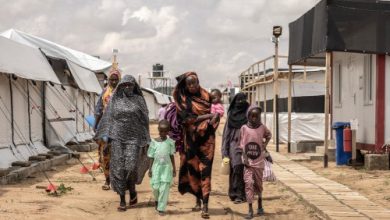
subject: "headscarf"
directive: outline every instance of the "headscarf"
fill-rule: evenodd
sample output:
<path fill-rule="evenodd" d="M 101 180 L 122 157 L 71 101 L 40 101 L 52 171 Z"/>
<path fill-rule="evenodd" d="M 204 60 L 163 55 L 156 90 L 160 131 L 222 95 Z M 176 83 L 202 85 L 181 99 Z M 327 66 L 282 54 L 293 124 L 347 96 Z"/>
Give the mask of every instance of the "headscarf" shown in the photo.
<path fill-rule="evenodd" d="M 196 119 L 198 116 L 208 114 L 211 112 L 211 101 L 210 94 L 206 90 L 199 86 L 199 91 L 195 94 L 189 93 L 186 89 L 186 79 L 191 76 L 195 77 L 199 84 L 198 75 L 194 72 L 188 72 L 181 75 L 176 78 L 178 82 L 177 86 L 175 88 L 173 95 L 176 103 L 177 111 L 179 122 L 184 122 L 190 119 Z"/>
<path fill-rule="evenodd" d="M 112 85 L 108 84 L 102 96 L 102 99 L 104 108 L 106 108 L 111 97 L 115 89 L 116 88 L 114 88 L 110 86 Z M 114 75 L 118 76 L 118 79 L 120 82 L 121 78 L 121 73 L 116 69 L 112 69 L 109 74 L 108 80 L 109 79 Z"/>
<path fill-rule="evenodd" d="M 252 110 L 257 109 L 259 109 L 261 114 L 262 110 L 262 108 L 255 105 L 251 105 L 248 109 L 246 115 L 247 118 L 249 118 L 249 114 Z M 260 116 L 260 120 L 259 124 L 251 124 L 248 119 L 247 125 L 251 128 L 255 129 L 261 126 L 262 125 L 261 118 Z"/>
<path fill-rule="evenodd" d="M 98 127 L 95 138 L 101 139 L 105 136 L 123 143 L 130 143 L 142 147 L 146 146 L 150 142 L 148 109 L 140 88 L 134 77 L 130 75 L 125 75 L 120 82 L 113 94 L 107 109 L 103 115 L 102 120 Z M 124 94 L 124 83 L 131 83 L 135 85 L 133 93 L 130 97 Z"/>
<path fill-rule="evenodd" d="M 229 107 L 228 112 L 228 124 L 230 128 L 240 129 L 243 125 L 247 123 L 248 119 L 247 118 L 247 112 L 249 107 L 249 103 L 246 101 L 241 103 L 237 103 L 237 99 L 245 99 L 247 98 L 246 94 L 242 93 L 237 93 L 234 97 Z"/>

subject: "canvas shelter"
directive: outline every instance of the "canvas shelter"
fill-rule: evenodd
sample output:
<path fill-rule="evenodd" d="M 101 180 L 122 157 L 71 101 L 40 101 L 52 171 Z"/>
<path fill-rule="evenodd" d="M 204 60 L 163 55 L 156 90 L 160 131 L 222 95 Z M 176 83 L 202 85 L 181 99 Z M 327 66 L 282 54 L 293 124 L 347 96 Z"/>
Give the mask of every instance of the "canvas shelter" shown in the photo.
<path fill-rule="evenodd" d="M 0 168 L 9 168 L 14 161 L 26 161 L 31 156 L 49 151 L 45 145 L 45 135 L 43 125 L 45 122 L 45 116 L 42 108 L 43 101 L 41 97 L 42 87 L 47 81 L 53 84 L 59 84 L 60 82 L 47 60 L 40 50 L 21 44 L 0 36 L 0 68 L 0 164 Z"/>
<path fill-rule="evenodd" d="M 289 24 L 290 33 L 289 48 L 289 65 L 325 66 L 326 70 L 325 85 L 325 110 L 326 122 L 353 122 L 356 132 L 357 149 L 361 149 L 380 152 L 386 144 L 390 142 L 390 135 L 386 135 L 390 129 L 390 96 L 386 96 L 390 90 L 390 78 L 387 72 L 390 66 L 389 54 L 390 48 L 390 3 L 385 1 L 349 0 L 323 0 L 295 21 Z M 326 124 L 324 137 L 326 153 L 332 135 L 329 129 L 331 124 Z"/>
<path fill-rule="evenodd" d="M 164 105 L 166 105 L 170 103 L 171 101 L 170 96 L 163 94 L 152 89 L 146 88 L 142 88 L 143 93 L 149 112 L 149 119 L 152 120 L 158 120 L 158 110 Z"/>
<path fill-rule="evenodd" d="M 93 135 L 92 129 L 86 123 L 84 119 L 87 115 L 92 114 L 96 100 L 96 96 L 101 93 L 102 88 L 96 76 L 97 73 L 103 73 L 111 67 L 111 63 L 97 58 L 79 51 L 74 50 L 42 38 L 31 35 L 14 29 L 11 29 L 2 33 L 1 35 L 19 43 L 35 48 L 37 48 L 45 54 L 57 76 L 61 82 L 61 85 L 46 85 L 45 89 L 47 116 L 49 122 L 46 126 L 48 137 L 49 146 L 63 146 L 69 143 L 75 143 L 84 142 L 91 139 Z"/>

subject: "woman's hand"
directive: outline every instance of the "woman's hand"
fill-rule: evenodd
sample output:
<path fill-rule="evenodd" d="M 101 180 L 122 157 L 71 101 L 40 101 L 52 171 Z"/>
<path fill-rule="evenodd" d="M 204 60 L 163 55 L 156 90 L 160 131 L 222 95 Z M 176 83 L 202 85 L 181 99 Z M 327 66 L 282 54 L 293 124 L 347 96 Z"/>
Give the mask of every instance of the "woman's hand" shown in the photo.
<path fill-rule="evenodd" d="M 216 124 L 217 122 L 218 120 L 219 122 L 220 117 L 219 113 L 215 113 L 217 114 L 212 114 L 212 115 L 211 119 L 210 124 Z"/>

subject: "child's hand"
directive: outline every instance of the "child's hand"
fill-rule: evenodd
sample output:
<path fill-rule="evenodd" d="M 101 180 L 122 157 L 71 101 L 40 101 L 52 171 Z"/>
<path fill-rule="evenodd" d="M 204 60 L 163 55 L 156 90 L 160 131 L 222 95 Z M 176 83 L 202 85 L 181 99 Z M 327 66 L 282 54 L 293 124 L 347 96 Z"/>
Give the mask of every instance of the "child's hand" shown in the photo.
<path fill-rule="evenodd" d="M 153 171 L 149 170 L 148 174 L 151 179 L 152 176 L 152 172 Z"/>
<path fill-rule="evenodd" d="M 173 170 L 173 177 L 176 177 L 176 170 Z"/>

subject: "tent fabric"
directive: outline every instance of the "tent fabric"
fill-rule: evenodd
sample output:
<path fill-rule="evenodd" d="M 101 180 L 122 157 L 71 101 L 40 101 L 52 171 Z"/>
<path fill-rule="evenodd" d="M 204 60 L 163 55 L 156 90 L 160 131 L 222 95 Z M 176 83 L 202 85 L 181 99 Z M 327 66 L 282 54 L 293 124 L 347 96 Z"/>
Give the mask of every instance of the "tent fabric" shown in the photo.
<path fill-rule="evenodd" d="M 95 74 L 95 73 L 76 64 L 71 61 L 67 60 L 68 67 L 69 67 L 72 74 L 79 88 L 85 91 L 92 92 L 99 94 L 103 91 L 98 80 Z"/>
<path fill-rule="evenodd" d="M 306 113 L 291 113 L 291 126 L 293 127 L 291 137 L 292 142 L 307 141 L 318 141 L 323 140 L 324 136 L 324 125 L 325 119 L 324 114 Z M 279 113 L 279 138 L 282 143 L 287 143 L 288 137 L 288 113 Z M 266 119 L 265 124 L 272 132 L 273 128 L 273 113 L 266 113 Z M 263 120 L 264 115 L 263 113 L 262 120 Z"/>
<path fill-rule="evenodd" d="M 0 36 L 0 72 L 11 74 L 15 74 L 17 76 L 22 78 L 40 81 L 50 81 L 54 83 L 60 84 L 60 82 L 44 55 L 38 49 L 29 47 Z"/>
<path fill-rule="evenodd" d="M 10 115 L 5 108 L 10 106 L 11 105 L 10 101 L 11 99 L 10 97 L 9 80 L 8 76 L 5 74 L 0 74 L 0 125 L 1 123 L 0 130 L 0 147 L 8 147 L 12 141 L 11 137 L 12 135 L 12 129 L 10 120 L 11 116 Z"/>
<path fill-rule="evenodd" d="M 10 29 L 0 34 L 5 37 L 26 45 L 37 48 L 39 48 L 48 56 L 71 61 L 82 67 L 83 67 L 95 72 L 103 72 L 107 69 L 111 67 L 111 63 L 108 62 L 87 54 L 58 44 L 39 37 L 28 34 L 14 29 Z"/>
<path fill-rule="evenodd" d="M 145 91 L 146 92 L 148 92 L 153 94 L 155 98 L 157 103 L 161 105 L 168 104 L 171 102 L 169 96 L 165 94 L 163 94 L 155 90 L 147 88 L 143 88 L 141 89 Z"/>
<path fill-rule="evenodd" d="M 390 5 L 388 2 L 378 1 L 356 0 L 323 0 L 295 21 L 289 24 L 289 49 L 288 64 L 301 65 L 323 66 L 325 63 L 324 57 L 326 51 L 343 51 L 364 53 L 377 54 L 388 54 L 390 51 Z"/>

